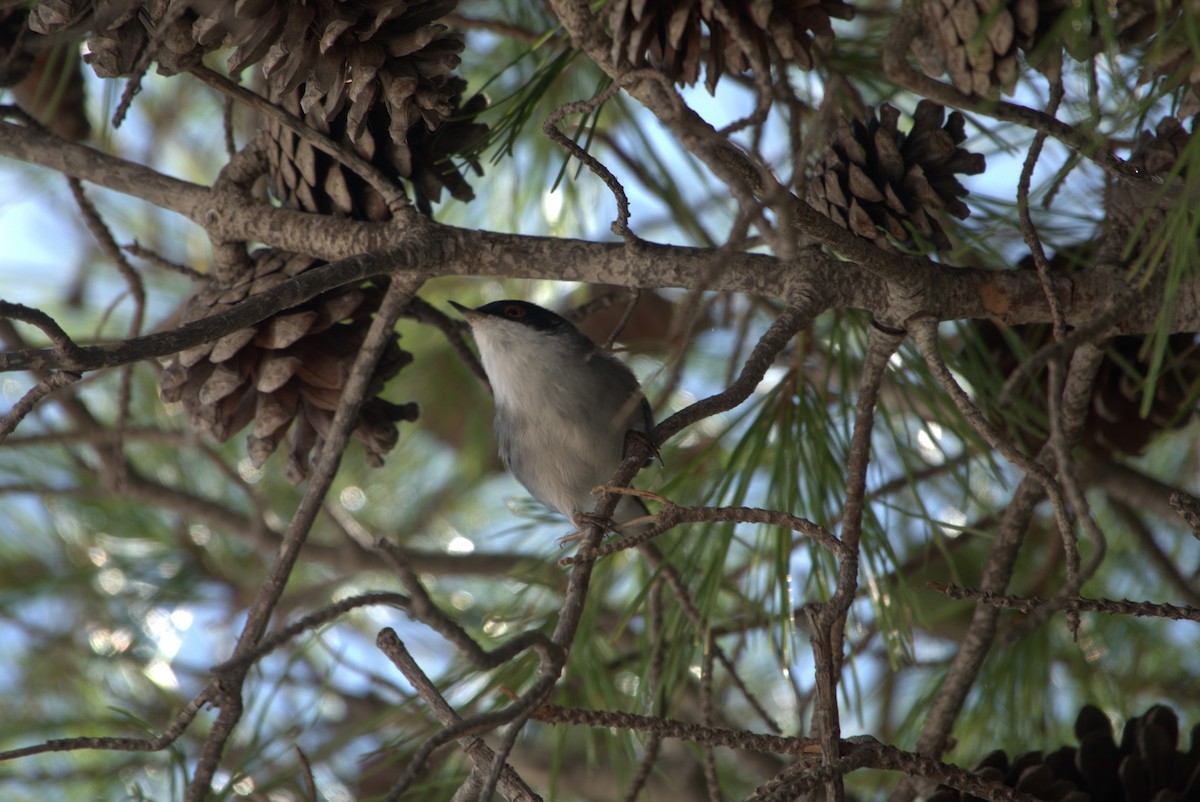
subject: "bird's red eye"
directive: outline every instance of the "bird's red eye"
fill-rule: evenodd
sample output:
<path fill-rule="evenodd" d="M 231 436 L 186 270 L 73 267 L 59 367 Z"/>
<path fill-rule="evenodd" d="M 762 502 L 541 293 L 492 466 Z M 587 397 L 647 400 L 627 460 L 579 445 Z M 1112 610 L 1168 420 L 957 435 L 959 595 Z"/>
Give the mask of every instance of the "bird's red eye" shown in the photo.
<path fill-rule="evenodd" d="M 526 313 L 525 309 L 517 305 L 510 305 L 505 307 L 504 312 L 508 318 L 517 319 L 523 318 Z"/>

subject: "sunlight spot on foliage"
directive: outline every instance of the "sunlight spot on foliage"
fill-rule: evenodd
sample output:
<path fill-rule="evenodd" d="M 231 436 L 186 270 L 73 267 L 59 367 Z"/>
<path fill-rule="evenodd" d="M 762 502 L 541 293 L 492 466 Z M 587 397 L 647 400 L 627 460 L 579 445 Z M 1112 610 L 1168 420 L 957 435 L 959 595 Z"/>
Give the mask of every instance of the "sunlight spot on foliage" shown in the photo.
<path fill-rule="evenodd" d="M 696 679 L 702 679 L 702 667 L 699 665 L 691 665 L 688 670 Z"/>
<path fill-rule="evenodd" d="M 174 629 L 169 629 L 159 634 L 155 635 L 155 644 L 158 648 L 158 652 L 165 658 L 169 659 L 175 657 L 179 652 L 180 648 L 184 643 L 177 632 L 176 634 Z"/>
<path fill-rule="evenodd" d="M 2 386 L 4 399 L 10 402 L 14 402 L 21 398 L 24 393 L 21 383 L 12 377 L 4 379 Z"/>
<path fill-rule="evenodd" d="M 619 691 L 624 694 L 630 696 L 635 696 L 638 691 L 640 683 L 638 676 L 632 672 L 624 671 L 617 676 L 616 685 Z"/>
<path fill-rule="evenodd" d="M 181 476 L 177 466 L 164 463 L 157 468 L 155 472 L 155 476 L 161 483 L 170 485 L 179 483 Z"/>
<path fill-rule="evenodd" d="M 1086 617 L 1081 619 L 1078 644 L 1085 660 L 1089 663 L 1098 663 L 1108 656 L 1109 650 L 1103 639 L 1096 636 L 1096 630 L 1094 624 Z"/>
<path fill-rule="evenodd" d="M 942 451 L 936 443 L 942 438 L 944 431 L 939 424 L 926 421 L 924 427 L 917 432 L 917 441 L 922 458 L 929 462 L 941 461 Z"/>
<path fill-rule="evenodd" d="M 165 660 L 156 659 L 149 662 L 143 672 L 148 679 L 160 688 L 169 689 L 177 689 L 179 684 L 177 677 L 171 667 Z"/>
<path fill-rule="evenodd" d="M 200 524 L 192 524 L 188 530 L 188 534 L 194 544 L 201 546 L 205 546 L 211 541 L 212 535 L 211 531 L 207 526 Z"/>
<path fill-rule="evenodd" d="M 777 386 L 787 373 L 789 368 L 777 365 L 772 365 L 765 373 L 762 379 L 756 387 L 754 392 L 759 395 L 763 395 L 768 393 Z"/>
<path fill-rule="evenodd" d="M 256 786 L 252 777 L 244 776 L 233 783 L 232 790 L 237 794 L 241 796 L 248 796 L 254 792 Z"/>
<path fill-rule="evenodd" d="M 317 766 L 313 771 L 315 783 L 321 796 L 331 802 L 353 802 L 355 798 L 347 786 L 337 779 L 327 767 Z"/>
<path fill-rule="evenodd" d="M 319 713 L 323 719 L 338 721 L 344 720 L 349 710 L 349 708 L 344 698 L 339 694 L 332 692 L 327 692 L 320 695 L 318 702 L 318 707 Z"/>
<path fill-rule="evenodd" d="M 89 645 L 96 654 L 103 656 L 111 656 L 126 651 L 132 643 L 132 632 L 126 628 L 112 630 L 105 628 L 97 628 L 90 633 L 88 639 Z"/>
<path fill-rule="evenodd" d="M 59 536 L 65 541 L 71 543 L 76 543 L 84 540 L 88 533 L 75 511 L 66 505 L 56 504 L 48 504 L 48 508 Z"/>
<path fill-rule="evenodd" d="M 793 610 L 797 608 L 795 589 L 795 585 L 793 576 L 790 572 L 786 574 L 785 580 L 788 604 L 788 608 Z M 786 666 L 785 668 L 785 676 L 786 674 Z"/>
<path fill-rule="evenodd" d="M 543 195 L 541 204 L 543 214 L 548 224 L 553 227 L 558 224 L 561 219 L 564 202 L 563 192 L 559 189 L 556 189 Z"/>
<path fill-rule="evenodd" d="M 98 567 L 102 567 L 108 563 L 109 557 L 108 552 L 104 549 L 97 547 L 88 548 L 88 557 L 92 564 Z"/>
<path fill-rule="evenodd" d="M 957 537 L 962 534 L 961 527 L 965 526 L 967 522 L 967 517 L 965 511 L 953 506 L 946 506 L 941 513 L 942 520 L 952 530 L 948 533 L 950 537 Z"/>
<path fill-rule="evenodd" d="M 466 610 L 473 606 L 475 599 L 474 595 L 467 591 L 461 589 L 454 592 L 451 596 L 450 600 L 453 607 L 459 610 Z"/>
<path fill-rule="evenodd" d="M 254 466 L 251 460 L 247 458 L 239 461 L 237 468 L 240 477 L 246 482 L 252 484 L 256 483 L 261 480 L 264 474 L 263 470 Z"/>
<path fill-rule="evenodd" d="M 342 490 L 339 496 L 339 501 L 343 507 L 352 512 L 360 510 L 365 506 L 367 499 L 366 493 L 359 486 L 348 486 Z"/>
<path fill-rule="evenodd" d="M 184 609 L 176 609 L 170 613 L 170 620 L 173 626 L 179 631 L 185 631 L 190 628 L 194 620 L 194 616 L 192 612 Z"/>
<path fill-rule="evenodd" d="M 483 630 L 488 636 L 495 637 L 501 636 L 507 633 L 509 628 L 507 623 L 494 619 L 488 619 L 483 626 Z"/>
<path fill-rule="evenodd" d="M 156 767 L 149 765 L 142 766 L 132 766 L 121 769 L 118 773 L 121 782 L 131 797 L 140 799 L 144 796 L 141 792 L 140 781 L 145 780 L 153 781 L 159 772 Z"/>
<path fill-rule="evenodd" d="M 456 535 L 450 542 L 447 547 L 448 552 L 454 554 L 469 554 L 474 552 L 475 548 L 475 544 L 467 538 L 461 535 Z"/>
<path fill-rule="evenodd" d="M 110 595 L 116 595 L 122 591 L 127 585 L 127 579 L 123 571 L 115 568 L 111 568 L 100 572 L 96 578 L 96 583 L 101 591 Z"/>

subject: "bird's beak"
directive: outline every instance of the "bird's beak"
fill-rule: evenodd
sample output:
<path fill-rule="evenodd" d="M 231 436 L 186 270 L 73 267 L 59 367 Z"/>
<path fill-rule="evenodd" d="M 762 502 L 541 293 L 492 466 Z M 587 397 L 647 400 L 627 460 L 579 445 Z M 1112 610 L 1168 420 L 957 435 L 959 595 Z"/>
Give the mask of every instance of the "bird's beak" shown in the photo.
<path fill-rule="evenodd" d="M 452 300 L 448 303 L 461 314 L 465 318 L 468 323 L 472 323 L 480 317 L 480 313 L 473 309 L 462 305 Z"/>

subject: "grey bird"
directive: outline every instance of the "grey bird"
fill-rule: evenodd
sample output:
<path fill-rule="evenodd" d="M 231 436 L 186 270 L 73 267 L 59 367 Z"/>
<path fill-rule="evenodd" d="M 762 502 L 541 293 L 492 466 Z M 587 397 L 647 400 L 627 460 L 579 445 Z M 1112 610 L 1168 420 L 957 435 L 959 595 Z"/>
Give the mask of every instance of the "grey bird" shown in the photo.
<path fill-rule="evenodd" d="M 539 502 L 563 514 L 578 527 L 582 516 L 592 512 L 598 499 L 590 491 L 610 480 L 624 457 L 627 432 L 649 432 L 655 423 L 637 378 L 628 367 L 598 346 L 569 321 L 535 304 L 514 300 L 501 300 L 473 309 L 451 302 L 470 324 L 495 400 L 494 428 L 501 458 L 508 469 Z M 637 498 L 623 495 L 611 520 L 620 525 L 647 514 L 645 505 Z"/>

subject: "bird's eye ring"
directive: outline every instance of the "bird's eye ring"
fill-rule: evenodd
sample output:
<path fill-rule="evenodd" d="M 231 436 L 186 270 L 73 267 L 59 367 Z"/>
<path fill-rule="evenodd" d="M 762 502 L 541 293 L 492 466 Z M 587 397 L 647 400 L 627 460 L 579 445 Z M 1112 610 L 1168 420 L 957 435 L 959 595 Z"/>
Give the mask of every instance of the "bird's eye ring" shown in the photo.
<path fill-rule="evenodd" d="M 510 305 L 504 308 L 505 315 L 509 318 L 515 319 L 519 319 L 524 317 L 526 313 L 525 309 L 517 305 Z"/>

